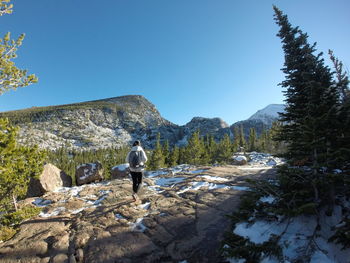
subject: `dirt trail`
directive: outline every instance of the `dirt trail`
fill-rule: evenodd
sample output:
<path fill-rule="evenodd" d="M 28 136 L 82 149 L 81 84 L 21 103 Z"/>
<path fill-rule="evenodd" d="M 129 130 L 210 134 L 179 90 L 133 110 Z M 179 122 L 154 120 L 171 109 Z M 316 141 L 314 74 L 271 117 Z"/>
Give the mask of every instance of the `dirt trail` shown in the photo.
<path fill-rule="evenodd" d="M 274 175 L 274 169 L 246 169 L 233 166 L 203 167 L 193 171 L 170 173 L 147 178 L 141 194 L 142 202 L 132 202 L 130 197 L 131 183 L 129 179 L 119 180 L 114 180 L 108 183 L 94 185 L 47 194 L 44 199 L 52 202 L 45 208 L 41 216 L 27 221 L 22 224 L 18 233 L 10 240 L 0 244 L 0 262 L 52 263 L 71 262 L 101 263 L 124 262 L 224 262 L 218 251 L 224 232 L 230 229 L 230 220 L 225 216 L 231 214 L 238 206 L 240 198 L 248 186 L 243 179 L 252 178 L 266 178 Z"/>

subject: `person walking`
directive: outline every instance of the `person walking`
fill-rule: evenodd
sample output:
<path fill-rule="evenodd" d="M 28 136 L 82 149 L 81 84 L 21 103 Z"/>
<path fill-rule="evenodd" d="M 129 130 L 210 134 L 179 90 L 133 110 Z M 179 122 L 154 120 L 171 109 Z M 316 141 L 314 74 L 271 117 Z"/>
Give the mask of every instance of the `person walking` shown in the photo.
<path fill-rule="evenodd" d="M 129 163 L 129 168 L 133 183 L 133 192 L 132 196 L 135 202 L 139 199 L 139 198 L 137 194 L 142 184 L 142 180 L 144 168 L 145 168 L 145 164 L 147 161 L 147 157 L 143 149 L 139 140 L 136 140 L 133 144 L 131 151 L 127 154 L 126 158 L 126 162 Z"/>

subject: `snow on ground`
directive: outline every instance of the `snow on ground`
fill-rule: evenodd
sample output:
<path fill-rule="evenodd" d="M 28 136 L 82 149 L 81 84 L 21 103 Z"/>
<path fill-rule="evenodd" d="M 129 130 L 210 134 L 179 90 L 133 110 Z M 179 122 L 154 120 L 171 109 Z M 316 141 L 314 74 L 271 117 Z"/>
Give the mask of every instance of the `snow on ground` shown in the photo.
<path fill-rule="evenodd" d="M 146 210 L 149 210 L 151 203 L 150 202 L 146 202 L 146 203 L 140 205 L 139 207 Z"/>
<path fill-rule="evenodd" d="M 70 187 L 61 187 L 52 192 L 65 194 L 66 198 L 57 202 L 60 203 L 67 203 L 70 198 L 74 197 L 85 202 L 84 206 L 78 209 L 74 210 L 67 211 L 72 214 L 76 214 L 88 208 L 100 206 L 102 203 L 112 191 L 110 190 L 99 190 L 98 195 L 92 195 L 80 196 L 80 192 L 87 187 L 92 188 L 104 186 L 107 186 L 111 183 L 106 181 L 107 182 L 102 182 L 85 185 Z M 56 207 L 53 211 L 49 212 L 42 212 L 38 215 L 43 218 L 57 216 L 61 213 L 66 211 L 65 207 Z M 36 198 L 32 203 L 38 207 L 46 207 L 53 203 L 51 200 L 47 200 L 42 198 Z"/>
<path fill-rule="evenodd" d="M 46 200 L 42 198 L 37 198 L 31 203 L 37 206 L 38 207 L 45 207 L 51 204 L 53 202 L 50 200 Z"/>
<path fill-rule="evenodd" d="M 159 186 L 172 186 L 176 184 L 184 181 L 186 179 L 183 177 L 174 177 L 170 178 L 160 178 L 155 181 L 155 184 Z"/>
<path fill-rule="evenodd" d="M 59 215 L 60 213 L 65 211 L 67 209 L 64 207 L 57 207 L 59 208 L 55 208 L 51 213 L 40 212 L 39 216 L 45 218 L 46 218 Z"/>
<path fill-rule="evenodd" d="M 264 196 L 259 199 L 259 201 L 263 202 L 264 203 L 268 203 L 270 204 L 274 202 L 275 201 L 275 197 L 274 197 L 270 195 L 268 196 Z"/>
<path fill-rule="evenodd" d="M 249 158 L 248 165 L 253 168 L 258 167 L 271 167 L 285 163 L 284 162 L 284 160 L 278 157 L 276 157 L 270 154 L 264 153 L 252 152 L 247 153 L 247 154 Z"/>
<path fill-rule="evenodd" d="M 285 231 L 279 242 L 283 250 L 284 262 L 293 262 L 298 259 L 309 245 L 309 237 L 311 237 L 317 225 L 317 221 L 315 216 L 300 216 L 291 219 L 289 222 L 286 220 L 281 222 L 261 221 L 261 220 L 251 224 L 244 222 L 237 224 L 236 225 L 233 231 L 236 234 L 249 239 L 252 242 L 256 244 L 261 244 L 269 239 L 273 234 L 278 235 Z M 347 263 L 350 257 L 350 250 L 341 250 L 341 246 L 327 241 L 333 234 L 332 228 L 338 224 L 342 217 L 341 208 L 337 207 L 333 216 L 322 216 L 320 221 L 321 231 L 318 231 L 315 240 L 315 244 L 311 243 L 311 263 L 330 263 L 332 262 Z M 275 259 L 264 259 L 264 262 L 268 263 L 277 262 Z M 235 263 L 244 261 L 232 258 L 231 257 L 230 262 Z M 273 199 L 266 196 L 265 200 L 269 202 Z"/>
<path fill-rule="evenodd" d="M 210 190 L 222 188 L 228 189 L 231 187 L 223 184 L 218 184 L 206 182 L 191 182 L 189 186 L 187 186 L 183 187 L 180 191 L 177 192 L 177 194 L 181 194 L 190 190 L 198 190 L 203 187 L 207 187 Z"/>
<path fill-rule="evenodd" d="M 205 180 L 212 181 L 229 181 L 229 179 L 221 177 L 215 176 L 204 175 L 200 175 L 196 178 L 204 178 Z"/>
<path fill-rule="evenodd" d="M 122 214 L 116 213 L 115 215 L 116 219 L 127 219 L 121 215 Z"/>
<path fill-rule="evenodd" d="M 232 186 L 231 188 L 235 190 L 242 191 L 248 191 L 251 189 L 249 187 L 243 186 Z"/>
<path fill-rule="evenodd" d="M 131 230 L 134 231 L 144 232 L 147 229 L 146 226 L 143 225 L 142 222 L 144 218 L 138 218 L 135 223 L 129 223 Z"/>
<path fill-rule="evenodd" d="M 156 171 L 145 172 L 145 176 L 150 178 L 154 177 L 158 177 L 159 176 L 168 174 L 168 171 L 158 170 Z"/>
<path fill-rule="evenodd" d="M 208 170 L 206 169 L 200 169 L 202 170 L 189 171 L 189 173 L 194 174 L 200 174 Z"/>
<path fill-rule="evenodd" d="M 145 187 L 153 192 L 158 194 L 164 192 L 166 188 L 170 187 L 171 188 L 179 184 L 183 187 L 176 193 L 181 194 L 190 191 L 197 191 L 206 187 L 208 190 L 221 189 L 245 191 L 250 190 L 248 187 L 230 184 L 230 177 L 211 176 L 204 173 L 209 169 L 199 169 L 194 166 L 183 164 L 170 168 L 162 169 L 154 171 L 149 171 L 145 172 L 145 177 L 153 181 L 154 185 Z M 75 198 L 84 201 L 84 206 L 78 209 L 66 211 L 64 207 L 58 207 L 46 213 L 42 212 L 40 214 L 41 217 L 49 217 L 56 216 L 63 212 L 69 212 L 73 214 L 79 213 L 87 208 L 100 206 L 107 197 L 111 191 L 108 190 L 100 191 L 96 194 L 92 195 L 80 196 L 80 192 L 87 187 L 91 188 L 96 187 L 107 186 L 111 183 L 108 181 L 79 186 L 58 188 L 55 192 L 64 194 L 67 200 L 60 200 L 59 203 L 67 203 L 70 198 Z M 267 163 L 272 157 L 272 155 L 255 153 L 250 153 L 251 161 L 248 168 L 256 168 L 252 165 L 260 164 L 263 162 Z M 51 205 L 52 201 L 39 198 L 32 203 L 39 207 L 46 207 Z M 139 207 L 148 211 L 151 207 L 151 203 L 145 203 Z M 142 221 L 135 223 L 134 229 L 142 229 Z M 126 169 L 128 165 L 126 164 L 118 165 L 118 169 Z M 269 200 L 260 200 L 263 202 L 269 202 Z M 176 173 L 180 176 L 175 177 Z M 119 218 L 117 214 L 115 218 Z M 266 168 L 270 167 L 264 166 Z"/>

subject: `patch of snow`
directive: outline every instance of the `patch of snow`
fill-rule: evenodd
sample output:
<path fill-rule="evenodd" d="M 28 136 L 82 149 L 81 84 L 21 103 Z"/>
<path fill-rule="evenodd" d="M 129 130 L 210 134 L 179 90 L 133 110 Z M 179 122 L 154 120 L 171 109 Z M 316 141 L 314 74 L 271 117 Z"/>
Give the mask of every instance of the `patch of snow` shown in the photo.
<path fill-rule="evenodd" d="M 339 174 L 343 172 L 343 171 L 339 169 L 336 169 L 334 170 L 333 171 L 334 174 Z"/>
<path fill-rule="evenodd" d="M 156 171 L 150 171 L 145 173 L 145 176 L 150 178 L 155 177 L 162 175 L 165 175 L 169 173 L 166 171 L 158 170 Z"/>
<path fill-rule="evenodd" d="M 57 207 L 59 208 L 55 208 L 51 213 L 48 213 L 40 212 L 39 216 L 45 218 L 59 215 L 60 213 L 65 211 L 67 209 L 64 207 Z"/>
<path fill-rule="evenodd" d="M 275 201 L 275 197 L 274 197 L 270 195 L 268 196 L 264 196 L 259 199 L 259 201 L 263 202 L 264 203 L 268 203 L 270 204 L 274 202 Z"/>
<path fill-rule="evenodd" d="M 150 208 L 151 203 L 149 202 L 147 202 L 138 206 L 141 208 L 147 210 Z"/>
<path fill-rule="evenodd" d="M 250 188 L 245 186 L 232 186 L 231 188 L 235 190 L 242 191 L 250 191 Z"/>
<path fill-rule="evenodd" d="M 216 176 L 202 175 L 201 175 L 196 178 L 203 178 L 210 181 L 229 181 L 229 179 Z"/>
<path fill-rule="evenodd" d="M 155 184 L 161 186 L 168 186 L 176 184 L 181 182 L 184 181 L 185 178 L 183 177 L 173 177 L 171 178 L 160 178 L 155 181 Z"/>
<path fill-rule="evenodd" d="M 200 174 L 208 170 L 209 169 L 201 169 L 199 170 L 189 171 L 189 173 L 194 174 Z"/>
<path fill-rule="evenodd" d="M 106 186 L 110 185 L 111 181 L 103 181 L 101 182 L 96 183 L 92 183 L 88 185 L 86 186 L 89 186 L 91 188 L 95 187 Z"/>
<path fill-rule="evenodd" d="M 86 208 L 84 207 L 74 210 L 70 210 L 71 214 L 77 214 L 84 210 Z"/>
<path fill-rule="evenodd" d="M 90 201 L 86 202 L 89 204 L 92 204 L 94 206 L 99 206 L 102 202 L 104 200 L 107 198 L 107 195 L 105 195 L 101 196 L 98 200 L 92 202 Z"/>
<path fill-rule="evenodd" d="M 166 190 L 164 190 L 157 186 L 148 186 L 148 190 L 149 189 L 156 192 L 161 193 L 165 191 Z"/>
<path fill-rule="evenodd" d="M 283 250 L 284 262 L 294 261 L 300 256 L 300 252 L 307 246 L 309 237 L 312 236 L 314 230 L 317 225 L 317 221 L 315 216 L 301 216 L 291 219 L 287 228 L 286 229 L 288 223 L 286 220 L 282 222 L 258 221 L 252 224 L 244 222 L 237 224 L 233 232 L 238 235 L 248 238 L 252 243 L 261 244 L 269 239 L 272 234 L 279 235 L 286 230 L 285 234 L 281 238 L 279 242 Z M 321 228 L 315 240 L 317 249 L 311 254 L 311 263 L 322 262 L 328 263 L 333 262 L 346 263 L 350 257 L 350 249 L 342 250 L 340 245 L 328 242 L 329 237 L 332 235 L 332 226 L 336 225 L 341 219 L 341 208 L 339 207 L 335 209 L 335 213 L 330 217 L 323 215 L 320 221 Z M 263 262 L 277 262 L 273 259 L 267 259 Z"/>
<path fill-rule="evenodd" d="M 144 232 L 147 228 L 142 224 L 143 218 L 138 218 L 135 223 L 131 223 L 130 226 L 131 224 L 131 230 L 134 231 Z"/>
<path fill-rule="evenodd" d="M 181 194 L 190 190 L 198 190 L 203 187 L 208 187 L 209 190 L 218 189 L 230 189 L 231 187 L 224 184 L 218 184 L 207 182 L 191 182 L 191 185 L 186 187 L 183 187 L 179 192 L 178 190 L 177 194 Z"/>
<path fill-rule="evenodd" d="M 72 197 L 77 197 L 79 195 L 80 191 L 81 191 L 87 186 L 85 185 L 81 185 L 83 186 L 67 187 L 62 187 L 58 188 L 52 192 L 61 193 L 67 193 Z"/>
<path fill-rule="evenodd" d="M 190 165 L 186 164 L 182 164 L 171 168 L 170 169 L 173 173 L 174 174 L 181 172 L 185 172 L 190 171 L 188 170 L 192 167 Z"/>
<path fill-rule="evenodd" d="M 251 152 L 246 154 L 249 156 L 249 163 L 248 161 L 249 166 L 258 167 L 269 167 L 279 165 L 284 163 L 284 160 L 282 159 L 266 153 Z"/>
<path fill-rule="evenodd" d="M 99 193 L 103 195 L 107 195 L 113 191 L 109 190 L 100 190 Z"/>
<path fill-rule="evenodd" d="M 51 204 L 52 202 L 52 200 L 46 200 L 41 198 L 37 198 L 31 203 L 39 207 L 45 207 Z"/>
<path fill-rule="evenodd" d="M 121 215 L 122 214 L 116 213 L 115 215 L 116 219 L 127 219 Z"/>
<path fill-rule="evenodd" d="M 273 166 L 277 165 L 277 163 L 274 159 L 272 159 L 268 160 L 269 161 L 265 164 L 269 166 Z"/>

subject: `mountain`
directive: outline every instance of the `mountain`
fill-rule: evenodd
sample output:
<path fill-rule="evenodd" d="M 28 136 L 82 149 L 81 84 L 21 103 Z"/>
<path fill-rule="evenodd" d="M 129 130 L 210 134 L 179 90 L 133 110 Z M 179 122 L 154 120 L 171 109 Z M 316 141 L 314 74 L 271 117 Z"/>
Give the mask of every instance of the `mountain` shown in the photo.
<path fill-rule="evenodd" d="M 146 148 L 151 148 L 155 145 L 157 134 L 161 133 L 161 142 L 168 141 L 170 145 L 184 145 L 193 132 L 200 130 L 201 135 L 212 134 L 216 140 L 220 140 L 226 134 L 233 138 L 232 132 L 235 125 L 242 125 L 247 135 L 250 127 L 255 127 L 258 133 L 269 126 L 276 115 L 276 111 L 282 108 L 271 105 L 253 115 L 248 120 L 236 123 L 230 126 L 220 118 L 210 118 L 194 117 L 188 124 L 181 126 L 177 125 L 163 118 L 154 105 L 141 95 L 129 95 L 79 103 L 44 107 L 34 107 L 27 109 L 0 113 L 0 117 L 8 117 L 12 123 L 20 127 L 18 142 L 27 145 L 37 144 L 40 148 L 55 149 L 62 147 L 81 149 L 94 149 L 129 145 L 138 138 Z"/>
<path fill-rule="evenodd" d="M 200 135 L 202 136 L 206 136 L 208 134 L 213 135 L 215 140 L 220 140 L 225 134 L 229 134 L 232 138 L 232 134 L 229 126 L 226 122 L 219 118 L 212 118 L 194 117 L 192 120 L 182 127 L 182 132 L 183 136 L 182 140 L 177 143 L 178 145 L 182 145 L 186 144 L 188 139 L 192 134 L 198 130 L 200 131 Z"/>
<path fill-rule="evenodd" d="M 113 146 L 117 147 L 129 144 L 136 139 L 140 139 L 144 142 L 146 147 L 152 147 L 155 141 L 158 132 L 171 143 L 176 143 L 179 139 L 180 127 L 162 118 L 155 106 L 142 96 L 133 95 L 131 96 L 124 96 L 73 104 L 44 107 L 36 107 L 22 110 L 0 113 L 0 117 L 8 117 L 12 122 L 20 127 L 19 142 L 23 144 L 37 144 L 42 148 L 55 149 L 62 146 L 84 149 L 85 148 L 93 149 Z"/>
<path fill-rule="evenodd" d="M 250 120 L 258 120 L 262 121 L 265 125 L 271 127 L 272 123 L 277 120 L 279 116 L 278 113 L 280 112 L 284 112 L 285 106 L 284 104 L 271 104 L 260 110 L 258 111 L 249 118 L 247 119 Z"/>
<path fill-rule="evenodd" d="M 270 104 L 264 108 L 260 110 L 259 110 L 246 120 L 240 121 L 235 123 L 230 127 L 232 132 L 233 132 L 235 127 L 243 127 L 243 131 L 246 136 L 250 135 L 249 134 L 250 128 L 254 128 L 259 136 L 261 134 L 263 130 L 270 129 L 274 121 L 277 121 L 278 117 L 279 117 L 278 112 L 284 112 L 285 106 L 284 104 Z"/>

